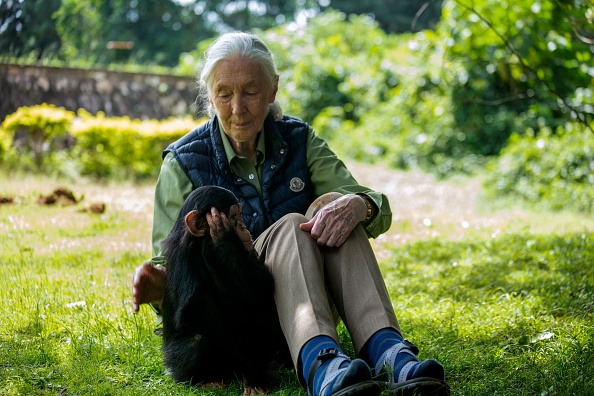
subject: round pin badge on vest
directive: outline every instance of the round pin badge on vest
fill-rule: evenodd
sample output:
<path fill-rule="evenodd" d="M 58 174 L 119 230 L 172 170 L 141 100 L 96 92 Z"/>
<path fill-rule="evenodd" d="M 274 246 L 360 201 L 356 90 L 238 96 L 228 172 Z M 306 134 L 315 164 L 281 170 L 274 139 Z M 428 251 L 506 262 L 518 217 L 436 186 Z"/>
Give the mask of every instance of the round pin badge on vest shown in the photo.
<path fill-rule="evenodd" d="M 290 190 L 294 192 L 299 192 L 303 190 L 305 186 L 305 184 L 300 178 L 296 177 L 295 177 L 291 179 L 290 184 Z"/>

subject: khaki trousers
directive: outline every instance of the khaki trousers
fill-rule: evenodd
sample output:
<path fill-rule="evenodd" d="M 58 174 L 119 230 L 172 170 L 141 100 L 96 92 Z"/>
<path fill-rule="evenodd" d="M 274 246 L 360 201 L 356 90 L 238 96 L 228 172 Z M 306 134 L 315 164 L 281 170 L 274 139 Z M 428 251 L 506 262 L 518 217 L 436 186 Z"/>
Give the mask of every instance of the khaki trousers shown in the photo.
<path fill-rule="evenodd" d="M 319 335 L 327 335 L 339 342 L 336 326 L 338 322 L 333 311 L 342 319 L 351 336 L 356 353 L 359 354 L 368 339 L 378 330 L 389 327 L 400 330 L 386 287 L 371 246 L 362 225 L 358 225 L 340 248 L 329 248 L 318 245 L 308 232 L 300 230 L 299 224 L 309 221 L 316 208 L 311 208 L 305 216 L 298 214 L 289 214 L 280 219 L 257 238 L 254 245 L 272 271 L 275 281 L 275 299 L 282 329 L 287 341 L 294 364 L 299 373 L 298 361 L 300 350 L 307 341 Z"/>

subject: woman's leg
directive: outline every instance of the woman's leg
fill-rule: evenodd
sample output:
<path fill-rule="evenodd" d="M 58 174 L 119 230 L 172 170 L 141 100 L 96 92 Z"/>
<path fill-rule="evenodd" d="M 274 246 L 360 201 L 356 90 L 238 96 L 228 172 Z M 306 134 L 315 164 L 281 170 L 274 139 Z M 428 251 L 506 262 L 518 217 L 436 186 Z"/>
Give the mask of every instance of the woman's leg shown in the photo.
<path fill-rule="evenodd" d="M 339 347 L 335 321 L 332 309 L 333 305 L 328 297 L 324 268 L 324 251 L 309 234 L 299 229 L 299 224 L 306 222 L 306 217 L 296 214 L 290 214 L 281 219 L 267 230 L 255 241 L 254 246 L 264 259 L 271 270 L 275 279 L 275 299 L 282 329 L 287 341 L 296 370 L 301 381 L 307 384 L 310 394 L 318 395 L 342 394 L 371 396 L 380 394 L 380 386 L 371 380 L 373 374 L 367 364 L 361 360 L 352 361 L 342 353 Z"/>
<path fill-rule="evenodd" d="M 392 328 L 401 333 L 387 289 L 368 238 L 363 227 L 359 224 L 340 248 L 324 248 L 325 268 L 328 288 L 331 300 L 334 304 L 333 308 L 344 322 L 350 334 L 357 354 L 359 354 L 364 345 L 374 333 L 383 328 Z M 339 192 L 331 192 L 323 195 L 313 202 L 306 213 L 306 218 L 311 219 L 319 209 L 342 196 Z"/>
<path fill-rule="evenodd" d="M 325 248 L 325 269 L 329 293 L 336 308 L 351 336 L 356 353 L 359 354 L 365 344 L 374 333 L 383 328 L 392 328 L 400 333 L 399 325 L 384 281 L 368 238 L 362 226 L 358 225 L 340 248 Z"/>
<path fill-rule="evenodd" d="M 275 297 L 282 327 L 295 365 L 302 346 L 310 339 L 319 335 L 328 335 L 337 341 L 335 307 L 350 332 L 356 352 L 360 352 L 366 341 L 378 330 L 388 327 L 400 331 L 387 290 L 373 251 L 363 227 L 357 226 L 345 243 L 339 248 L 320 247 L 310 234 L 299 229 L 299 225 L 311 218 L 320 207 L 342 195 L 338 193 L 329 193 L 317 199 L 304 216 L 293 214 L 283 217 L 257 238 L 254 245 L 272 271 L 275 278 Z"/>
<path fill-rule="evenodd" d="M 336 327 L 327 293 L 323 266 L 324 258 L 321 249 L 308 233 L 299 229 L 299 224 L 307 221 L 303 215 L 295 214 L 289 214 L 280 219 L 256 239 L 254 246 L 271 270 L 275 280 L 275 299 L 282 329 L 287 341 L 292 358 L 296 368 L 298 367 L 298 359 L 300 350 L 307 341 L 319 335 L 326 335 L 338 342 Z"/>

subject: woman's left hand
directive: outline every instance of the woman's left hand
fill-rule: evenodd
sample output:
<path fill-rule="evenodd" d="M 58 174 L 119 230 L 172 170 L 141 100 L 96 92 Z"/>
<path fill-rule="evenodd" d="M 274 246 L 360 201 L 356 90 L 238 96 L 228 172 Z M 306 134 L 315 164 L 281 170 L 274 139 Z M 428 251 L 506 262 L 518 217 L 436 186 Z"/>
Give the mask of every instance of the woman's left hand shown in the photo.
<path fill-rule="evenodd" d="M 304 231 L 310 232 L 311 236 L 321 245 L 329 247 L 340 247 L 346 240 L 357 224 L 365 219 L 367 215 L 367 206 L 364 199 L 360 195 L 348 194 L 337 199 L 331 202 L 319 210 L 310 221 L 300 224 L 300 229 Z"/>

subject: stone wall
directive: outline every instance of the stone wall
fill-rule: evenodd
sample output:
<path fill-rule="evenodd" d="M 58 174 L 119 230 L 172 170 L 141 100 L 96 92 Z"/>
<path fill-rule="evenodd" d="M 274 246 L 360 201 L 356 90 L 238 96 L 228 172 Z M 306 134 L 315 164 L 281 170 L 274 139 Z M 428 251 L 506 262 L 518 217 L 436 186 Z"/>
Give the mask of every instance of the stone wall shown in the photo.
<path fill-rule="evenodd" d="M 0 63 L 0 122 L 19 107 L 47 103 L 53 104 L 74 111 L 82 107 L 94 115 L 101 110 L 108 116 L 125 116 L 142 119 L 163 119 L 171 116 L 196 115 L 195 101 L 197 94 L 196 84 L 194 78 L 188 77 L 81 69 L 34 66 L 24 66 Z"/>

